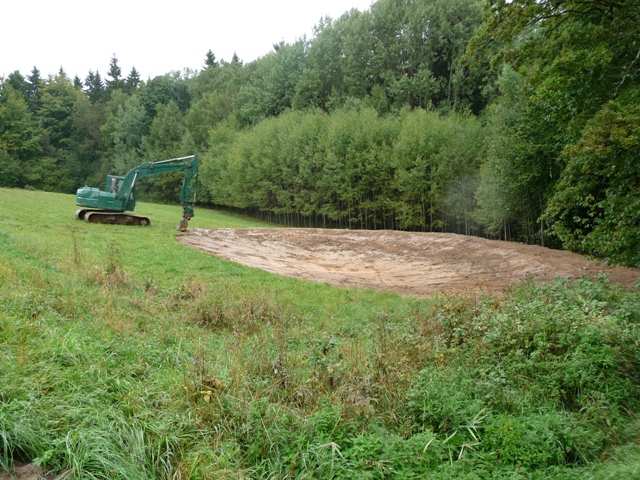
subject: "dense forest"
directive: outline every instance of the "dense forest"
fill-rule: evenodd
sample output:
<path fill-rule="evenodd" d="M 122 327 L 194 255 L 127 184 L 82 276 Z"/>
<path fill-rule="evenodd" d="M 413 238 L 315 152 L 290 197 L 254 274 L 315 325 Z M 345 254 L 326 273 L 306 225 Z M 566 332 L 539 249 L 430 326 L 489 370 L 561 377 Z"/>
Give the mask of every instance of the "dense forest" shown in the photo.
<path fill-rule="evenodd" d="M 26 76 L 17 71 L 0 80 L 0 186 L 73 192 L 78 186 L 99 184 L 106 173 L 121 173 L 140 162 L 198 152 L 202 162 L 198 196 L 201 203 L 238 209 L 286 224 L 460 232 L 559 246 L 631 265 L 640 265 L 640 6 L 639 0 L 379 0 L 366 12 L 353 10 L 336 19 L 320 19 L 312 38 L 274 45 L 272 52 L 252 62 L 218 60 L 210 49 L 201 71 L 172 73 L 143 81 L 135 68 L 124 74 L 114 55 L 104 76 L 93 70 L 84 78 L 70 79 L 61 68 L 58 74 L 44 79 L 36 67 Z M 178 186 L 174 177 L 146 182 L 146 194 L 162 200 L 175 200 Z"/>

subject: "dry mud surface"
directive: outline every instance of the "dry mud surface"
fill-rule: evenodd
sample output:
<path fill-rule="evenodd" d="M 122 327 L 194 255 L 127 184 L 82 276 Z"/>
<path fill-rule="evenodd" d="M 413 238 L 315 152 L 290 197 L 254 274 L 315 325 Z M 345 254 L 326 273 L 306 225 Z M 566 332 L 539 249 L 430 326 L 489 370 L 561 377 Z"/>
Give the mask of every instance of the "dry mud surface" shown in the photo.
<path fill-rule="evenodd" d="M 462 293 L 501 292 L 512 284 L 530 277 L 539 280 L 548 280 L 558 277 L 573 278 L 606 274 L 612 281 L 631 286 L 640 278 L 640 270 L 609 266 L 574 253 L 541 247 L 453 234 L 382 231 L 280 228 L 276 229 L 194 229 L 178 236 L 179 241 L 222 258 L 278 274 L 339 285 L 371 288 L 421 296 L 441 292 Z"/>

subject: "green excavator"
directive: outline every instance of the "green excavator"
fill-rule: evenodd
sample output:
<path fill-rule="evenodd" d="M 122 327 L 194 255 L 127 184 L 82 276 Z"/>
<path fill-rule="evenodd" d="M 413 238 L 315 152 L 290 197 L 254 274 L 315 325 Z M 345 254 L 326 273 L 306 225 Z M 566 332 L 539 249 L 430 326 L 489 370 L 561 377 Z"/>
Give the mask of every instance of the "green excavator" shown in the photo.
<path fill-rule="evenodd" d="M 190 220 L 194 215 L 195 190 L 194 185 L 197 176 L 198 166 L 198 161 L 195 155 L 159 161 L 144 163 L 132 169 L 123 176 L 107 175 L 105 187 L 106 192 L 96 188 L 86 186 L 78 189 L 76 195 L 76 204 L 81 208 L 76 211 L 76 218 L 94 223 L 150 226 L 150 218 L 128 214 L 126 211 L 133 211 L 136 203 L 134 193 L 137 182 L 145 177 L 172 172 L 180 172 L 184 175 L 180 195 L 180 202 L 183 208 L 183 216 L 178 227 L 179 231 L 186 231 Z"/>

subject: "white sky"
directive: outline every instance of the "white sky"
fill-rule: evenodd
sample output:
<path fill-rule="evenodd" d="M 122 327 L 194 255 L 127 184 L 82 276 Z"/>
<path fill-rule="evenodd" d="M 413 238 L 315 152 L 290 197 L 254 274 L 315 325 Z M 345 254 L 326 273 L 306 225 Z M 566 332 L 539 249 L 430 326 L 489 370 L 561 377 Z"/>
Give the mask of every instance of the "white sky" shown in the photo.
<path fill-rule="evenodd" d="M 311 37 L 314 25 L 325 15 L 336 18 L 352 8 L 367 9 L 374 0 L 172 0 L 111 0 L 103 2 L 75 0 L 5 0 L 0 7 L 0 76 L 4 76 L 17 69 L 26 75 L 35 64 L 40 70 L 43 77 L 56 73 L 61 65 L 71 78 L 76 74 L 84 79 L 88 71 L 98 69 L 105 77 L 111 56 L 115 53 L 125 76 L 134 64 L 143 79 L 183 68 L 198 69 L 202 67 L 206 51 L 211 48 L 218 58 L 229 60 L 235 51 L 243 61 L 251 61 L 271 50 L 273 44 L 282 41 L 293 41 L 305 35 Z"/>

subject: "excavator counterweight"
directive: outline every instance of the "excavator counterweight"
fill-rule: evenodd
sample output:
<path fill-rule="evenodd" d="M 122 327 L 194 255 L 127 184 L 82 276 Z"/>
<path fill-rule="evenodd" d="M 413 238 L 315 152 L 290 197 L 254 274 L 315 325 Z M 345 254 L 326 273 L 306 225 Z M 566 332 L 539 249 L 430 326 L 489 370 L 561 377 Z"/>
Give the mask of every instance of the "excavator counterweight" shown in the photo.
<path fill-rule="evenodd" d="M 124 212 L 134 211 L 136 202 L 134 194 L 137 181 L 145 177 L 174 172 L 180 172 L 184 174 L 180 195 L 180 202 L 183 208 L 183 215 L 178 227 L 180 231 L 186 231 L 190 220 L 194 215 L 195 190 L 194 185 L 198 169 L 198 161 L 196 155 L 183 157 L 160 161 L 144 163 L 132 169 L 123 176 L 108 175 L 106 179 L 105 191 L 92 187 L 83 187 L 77 190 L 76 197 L 76 204 L 81 208 L 76 211 L 76 218 L 93 223 L 120 224 L 125 225 L 150 225 L 150 218 L 128 214 Z"/>

